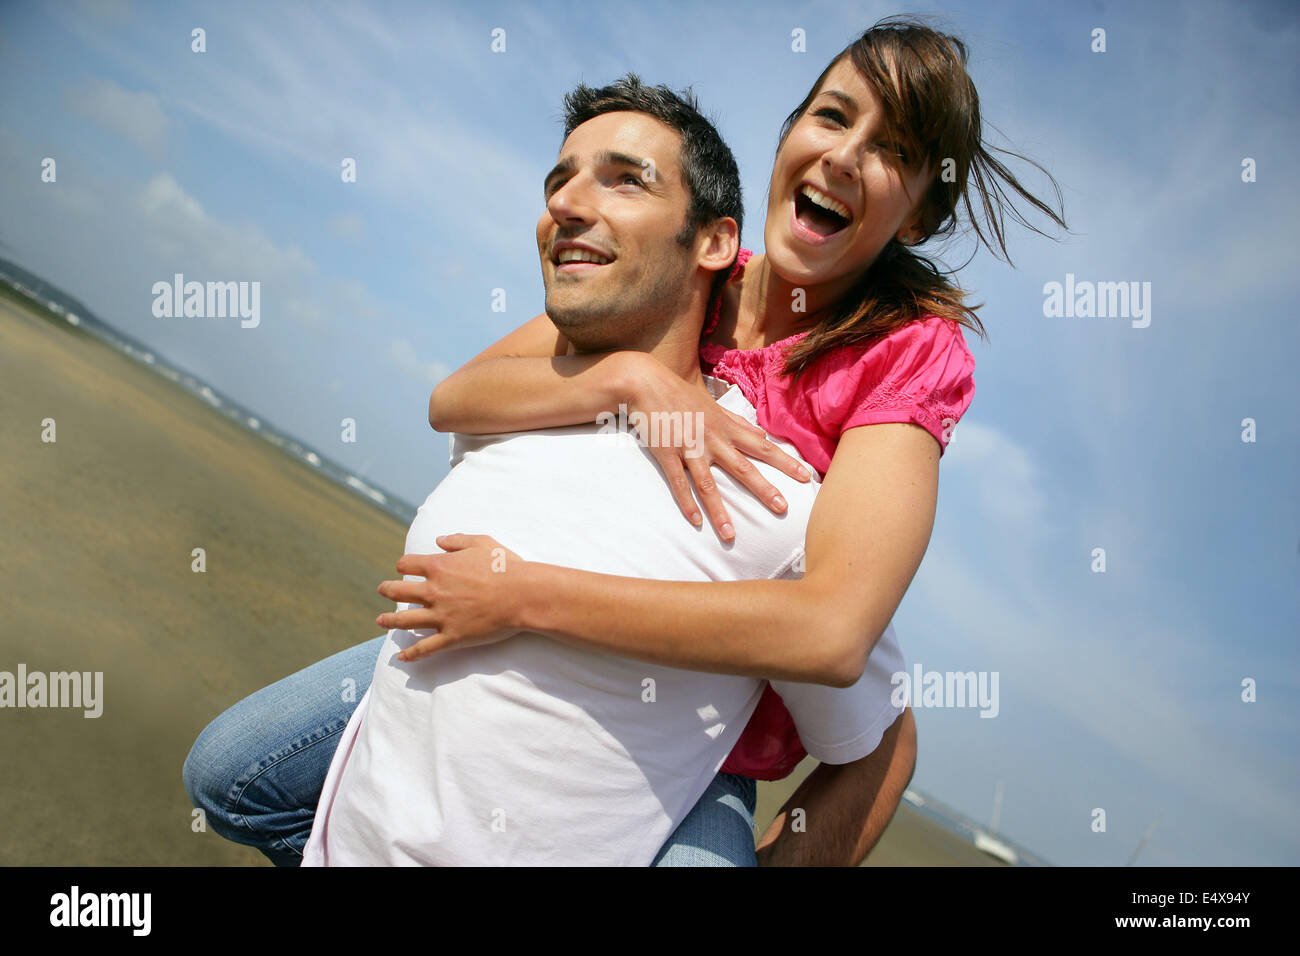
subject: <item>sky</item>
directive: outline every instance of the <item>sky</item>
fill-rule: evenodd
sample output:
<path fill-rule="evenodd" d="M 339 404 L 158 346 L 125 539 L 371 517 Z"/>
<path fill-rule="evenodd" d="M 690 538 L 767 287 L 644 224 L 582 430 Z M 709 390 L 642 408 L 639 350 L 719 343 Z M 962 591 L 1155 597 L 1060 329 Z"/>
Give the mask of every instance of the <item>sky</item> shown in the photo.
<path fill-rule="evenodd" d="M 938 514 L 927 556 L 894 620 L 909 664 L 930 671 L 999 674 L 999 713 L 989 720 L 972 707 L 918 708 L 919 758 L 913 785 L 988 825 L 1001 786 L 1000 831 L 1055 864 L 1123 865 L 1142 844 L 1138 865 L 1300 864 L 1299 516 L 1296 391 L 1296 246 L 1289 231 L 1300 217 L 1299 8 L 1289 3 L 751 3 L 507 4 L 98 2 L 0 5 L 0 252 L 84 301 L 97 315 L 355 472 L 417 505 L 447 472 L 447 440 L 427 426 L 428 393 L 441 378 L 544 306 L 534 235 L 543 178 L 561 145 L 561 98 L 576 82 L 605 83 L 628 71 L 676 88 L 691 85 L 739 159 L 748 209 L 743 245 L 761 251 L 764 202 L 779 126 L 833 55 L 882 15 L 926 13 L 967 41 L 989 142 L 1031 156 L 1061 183 L 1069 232 L 1047 239 L 1015 226 L 1009 239 L 1014 268 L 979 250 L 957 276 L 978 302 L 988 338 L 965 335 L 976 360 L 976 395 L 942 459 Z M 261 321 L 155 317 L 153 285 L 178 273 L 189 279 L 261 282 Z M 1050 282 L 1139 282 L 1147 318 L 1046 315 Z M 962 236 L 930 252 L 955 267 L 970 259 L 974 243 Z M 1012 160 L 1035 189 L 1047 186 L 1039 172 Z M 356 420 L 356 443 L 341 442 L 341 419 Z M 55 159 L 56 181 L 42 182 L 43 159 Z"/>

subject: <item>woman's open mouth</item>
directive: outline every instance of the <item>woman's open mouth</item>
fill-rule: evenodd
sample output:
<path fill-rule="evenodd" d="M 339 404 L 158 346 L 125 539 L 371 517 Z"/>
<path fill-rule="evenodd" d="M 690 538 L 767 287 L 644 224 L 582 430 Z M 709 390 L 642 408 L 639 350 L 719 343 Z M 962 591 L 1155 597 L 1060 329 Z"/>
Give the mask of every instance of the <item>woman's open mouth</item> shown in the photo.
<path fill-rule="evenodd" d="M 852 220 L 852 211 L 841 202 L 825 194 L 808 184 L 802 184 L 795 192 L 793 217 L 796 233 L 801 239 L 818 244 L 827 240 L 845 229 Z"/>

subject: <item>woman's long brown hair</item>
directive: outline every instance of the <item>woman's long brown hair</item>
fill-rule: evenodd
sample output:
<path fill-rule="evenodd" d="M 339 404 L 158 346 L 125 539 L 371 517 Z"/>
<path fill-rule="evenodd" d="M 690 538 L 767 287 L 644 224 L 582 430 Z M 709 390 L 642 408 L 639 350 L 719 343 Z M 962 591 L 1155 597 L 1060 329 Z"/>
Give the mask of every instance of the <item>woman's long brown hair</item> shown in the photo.
<path fill-rule="evenodd" d="M 909 167 L 931 163 L 935 174 L 921 203 L 921 241 L 951 236 L 957 230 L 959 205 L 979 242 L 1009 264 L 1004 223 L 1007 215 L 1037 233 L 1047 235 L 1026 218 L 1008 192 L 1015 194 L 1064 230 L 1060 187 L 1047 171 L 1026 157 L 987 145 L 983 139 L 978 95 L 966 69 L 967 48 L 959 38 L 940 32 L 915 17 L 890 17 L 875 24 L 832 60 L 803 101 L 784 121 L 777 152 L 797 120 L 804 115 L 833 67 L 846 56 L 882 100 L 887 126 L 903 148 Z M 784 374 L 799 376 L 828 351 L 847 345 L 864 345 L 926 315 L 941 316 L 987 337 L 973 306 L 965 304 L 968 292 L 956 286 L 934 262 L 892 238 L 847 295 L 826 311 L 820 323 L 785 351 Z M 1046 174 L 1055 194 L 1055 209 L 1031 194 L 993 152 L 1023 160 Z"/>

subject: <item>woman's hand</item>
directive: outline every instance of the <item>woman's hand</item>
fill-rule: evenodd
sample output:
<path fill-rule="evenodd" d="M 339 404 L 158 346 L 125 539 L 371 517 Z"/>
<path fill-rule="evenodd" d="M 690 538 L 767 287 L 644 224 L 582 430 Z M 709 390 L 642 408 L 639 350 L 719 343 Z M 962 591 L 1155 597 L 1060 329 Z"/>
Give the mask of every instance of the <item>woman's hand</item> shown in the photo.
<path fill-rule="evenodd" d="M 722 407 L 697 385 L 691 385 L 647 354 L 627 352 L 628 357 L 643 355 L 631 377 L 628 420 L 663 470 L 677 505 L 690 522 L 698 526 L 703 522 L 691 492 L 691 484 L 713 527 L 724 540 L 734 540 L 735 533 L 709 467 L 715 463 L 752 492 L 775 513 L 784 513 L 788 504 L 755 467 L 749 458 L 765 462 L 797 480 L 808 481 L 811 477 L 806 468 L 767 439 L 765 431 Z"/>
<path fill-rule="evenodd" d="M 421 639 L 397 654 L 401 660 L 411 662 L 448 648 L 489 644 L 509 638 L 516 629 L 516 603 L 521 591 L 517 581 L 523 560 L 487 535 L 451 534 L 435 539 L 445 553 L 426 555 L 406 554 L 396 564 L 398 573 L 424 577 L 424 581 L 386 580 L 378 586 L 379 593 L 393 600 L 421 607 L 381 614 L 376 621 L 379 626 L 414 631 Z M 421 634 L 422 629 L 431 629 L 437 633 Z"/>

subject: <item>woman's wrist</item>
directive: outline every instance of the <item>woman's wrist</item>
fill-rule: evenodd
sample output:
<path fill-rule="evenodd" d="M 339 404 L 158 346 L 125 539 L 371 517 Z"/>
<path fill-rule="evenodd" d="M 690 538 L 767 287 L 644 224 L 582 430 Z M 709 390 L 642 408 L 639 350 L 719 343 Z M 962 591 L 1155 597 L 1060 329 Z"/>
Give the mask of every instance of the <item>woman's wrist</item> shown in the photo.
<path fill-rule="evenodd" d="M 616 353 L 617 360 L 614 387 L 617 403 L 627 404 L 630 408 L 642 405 L 653 381 L 659 365 L 656 359 L 647 353 L 633 350 L 624 350 Z M 610 409 L 616 412 L 618 408 Z"/>
<path fill-rule="evenodd" d="M 547 565 L 531 561 L 518 561 L 515 567 L 515 578 L 511 592 L 510 627 L 517 630 L 544 631 L 547 625 L 544 600 L 539 600 L 539 596 L 545 594 Z"/>

